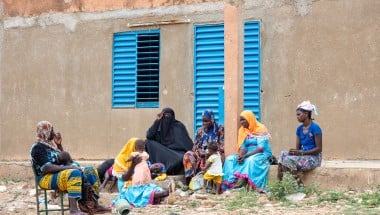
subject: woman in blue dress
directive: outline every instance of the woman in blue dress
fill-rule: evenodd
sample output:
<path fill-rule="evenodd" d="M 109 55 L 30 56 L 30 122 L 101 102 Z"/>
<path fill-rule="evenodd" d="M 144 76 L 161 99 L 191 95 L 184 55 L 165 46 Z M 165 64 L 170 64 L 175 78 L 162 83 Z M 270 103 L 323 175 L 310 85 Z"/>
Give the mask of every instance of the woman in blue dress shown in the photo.
<path fill-rule="evenodd" d="M 256 117 L 252 111 L 245 110 L 240 115 L 240 122 L 241 126 L 239 129 L 237 149 L 238 149 L 238 154 L 234 154 L 227 157 L 224 164 L 223 169 L 224 177 L 223 175 L 222 189 L 224 190 L 234 188 L 238 188 L 246 184 L 251 188 L 261 192 L 265 192 L 268 179 L 268 175 L 270 164 L 268 159 L 273 154 L 269 144 L 269 134 L 267 129 L 264 125 L 257 121 Z"/>
<path fill-rule="evenodd" d="M 280 155 L 279 161 L 278 174 L 278 179 L 282 180 L 283 174 L 285 172 L 290 172 L 295 175 L 299 183 L 302 183 L 302 180 L 300 176 L 300 173 L 312 170 L 321 165 L 322 155 L 322 131 L 318 124 L 314 122 L 311 116 L 313 111 L 314 111 L 317 116 L 316 107 L 308 101 L 305 101 L 298 105 L 296 110 L 297 120 L 302 124 L 297 127 L 296 134 L 296 148 L 288 151 L 282 151 Z"/>

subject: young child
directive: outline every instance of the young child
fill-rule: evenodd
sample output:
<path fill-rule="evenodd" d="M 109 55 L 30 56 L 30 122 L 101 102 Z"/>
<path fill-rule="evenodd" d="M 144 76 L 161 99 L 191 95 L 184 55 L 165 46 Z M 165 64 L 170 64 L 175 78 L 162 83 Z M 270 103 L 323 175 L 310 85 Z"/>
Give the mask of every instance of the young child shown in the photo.
<path fill-rule="evenodd" d="M 161 163 L 154 163 L 150 165 L 149 164 L 149 168 L 151 173 L 151 178 L 157 181 L 161 181 L 166 179 L 167 178 L 165 165 Z"/>
<path fill-rule="evenodd" d="M 126 160 L 126 162 L 128 162 L 132 161 L 133 157 L 137 157 L 138 156 L 142 158 L 142 161 L 138 164 L 136 165 L 132 179 L 132 185 L 140 185 L 149 183 L 152 181 L 151 177 L 151 173 L 147 161 L 148 163 L 149 156 L 147 152 L 145 152 L 145 142 L 140 139 L 135 142 L 135 151 L 131 153 L 131 157 Z"/>
<path fill-rule="evenodd" d="M 102 182 L 102 183 L 99 188 L 102 190 L 106 187 L 107 183 L 110 181 L 111 183 L 108 189 L 109 190 L 107 191 L 111 193 L 113 189 L 116 184 L 117 180 L 116 176 L 115 176 L 112 174 L 113 166 L 111 165 L 104 174 L 104 178 Z"/>
<path fill-rule="evenodd" d="M 204 186 L 206 186 L 207 182 L 213 182 L 216 186 L 216 194 L 221 194 L 221 186 L 222 178 L 223 174 L 221 157 L 218 151 L 218 144 L 214 141 L 209 143 L 207 148 L 209 156 L 206 162 L 206 163 L 205 167 L 201 170 L 205 172 L 204 177 Z"/>
<path fill-rule="evenodd" d="M 64 166 L 69 166 L 74 165 L 72 166 L 80 167 L 79 163 L 73 161 L 70 155 L 67 151 L 61 151 L 58 156 L 58 164 Z"/>

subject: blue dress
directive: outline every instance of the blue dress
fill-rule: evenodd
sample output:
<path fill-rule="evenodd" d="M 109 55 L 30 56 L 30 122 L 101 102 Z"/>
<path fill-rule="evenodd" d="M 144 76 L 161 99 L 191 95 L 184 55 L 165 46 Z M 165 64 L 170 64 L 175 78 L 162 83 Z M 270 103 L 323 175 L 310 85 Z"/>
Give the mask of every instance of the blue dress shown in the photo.
<path fill-rule="evenodd" d="M 224 177 L 223 175 L 222 189 L 224 190 L 231 189 L 236 183 L 239 178 L 248 179 L 248 185 L 252 188 L 260 191 L 264 191 L 267 184 L 270 165 L 268 158 L 272 155 L 272 151 L 269 144 L 269 135 L 259 135 L 261 136 L 248 135 L 239 150 L 244 150 L 249 153 L 261 147 L 262 152 L 257 153 L 248 157 L 244 159 L 243 163 L 239 164 L 238 161 L 238 154 L 234 154 L 227 157 L 224 164 L 223 169 Z"/>
<path fill-rule="evenodd" d="M 113 200 L 112 204 L 115 205 L 119 200 L 124 199 L 128 201 L 133 207 L 143 207 L 154 203 L 154 196 L 155 192 L 158 192 L 163 190 L 162 188 L 154 184 L 150 183 L 142 185 L 132 185 L 127 188 L 123 188 L 119 195 Z"/>

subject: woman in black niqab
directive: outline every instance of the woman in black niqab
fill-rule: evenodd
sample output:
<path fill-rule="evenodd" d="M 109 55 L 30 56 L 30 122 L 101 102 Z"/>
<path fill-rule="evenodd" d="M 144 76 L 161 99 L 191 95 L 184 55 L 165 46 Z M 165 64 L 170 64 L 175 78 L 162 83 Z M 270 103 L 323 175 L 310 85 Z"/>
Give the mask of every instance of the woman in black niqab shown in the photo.
<path fill-rule="evenodd" d="M 155 163 L 162 163 L 166 166 L 167 170 L 167 174 L 171 175 L 178 174 L 182 174 L 184 170 L 182 159 L 185 152 L 193 148 L 193 143 L 187 132 L 186 128 L 183 123 L 175 119 L 175 114 L 173 109 L 169 108 L 164 108 L 157 116 L 157 118 L 147 132 L 147 136 L 146 149 L 150 156 L 150 162 Z"/>

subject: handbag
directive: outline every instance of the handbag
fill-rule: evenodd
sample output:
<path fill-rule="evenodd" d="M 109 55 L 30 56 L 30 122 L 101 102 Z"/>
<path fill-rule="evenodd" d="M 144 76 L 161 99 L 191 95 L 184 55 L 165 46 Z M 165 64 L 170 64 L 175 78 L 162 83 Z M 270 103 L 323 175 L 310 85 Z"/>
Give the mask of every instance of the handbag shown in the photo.
<path fill-rule="evenodd" d="M 276 157 L 273 155 L 272 155 L 269 157 L 268 158 L 270 165 L 278 165 L 278 161 Z"/>
<path fill-rule="evenodd" d="M 204 183 L 203 174 L 202 172 L 201 172 L 197 174 L 193 177 L 192 178 L 189 184 L 189 188 L 194 191 L 199 189 L 203 188 Z"/>

